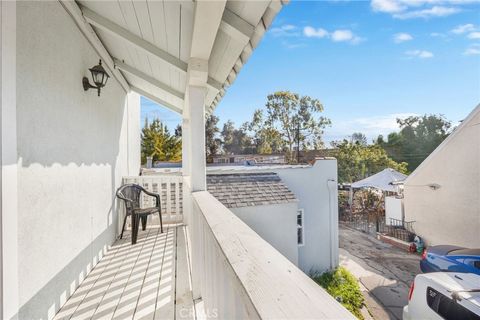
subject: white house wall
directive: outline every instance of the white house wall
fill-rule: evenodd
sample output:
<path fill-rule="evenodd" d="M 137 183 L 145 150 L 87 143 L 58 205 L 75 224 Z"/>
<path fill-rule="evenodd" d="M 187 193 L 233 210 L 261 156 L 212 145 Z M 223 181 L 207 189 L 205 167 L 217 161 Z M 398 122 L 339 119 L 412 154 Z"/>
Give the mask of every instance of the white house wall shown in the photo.
<path fill-rule="evenodd" d="M 336 182 L 337 180 L 337 161 L 334 159 L 326 159 L 324 160 L 317 160 L 312 167 L 306 167 L 277 169 L 271 170 L 277 173 L 290 190 L 294 193 L 299 201 L 298 205 L 299 209 L 304 209 L 304 229 L 305 245 L 300 247 L 298 255 L 299 266 L 305 273 L 314 272 L 321 272 L 338 265 L 338 194 Z"/>
<path fill-rule="evenodd" d="M 18 244 L 19 319 L 50 319 L 96 263 L 106 248 L 114 241 L 117 231 L 116 204 L 114 193 L 124 175 L 137 175 L 139 168 L 139 96 L 135 94 L 128 95 L 112 77 L 98 98 L 95 90 L 84 92 L 81 81 L 83 76 L 88 76 L 91 81 L 88 69 L 98 63 L 99 58 L 59 2 L 17 2 L 17 126 L 18 160 Z"/>
<path fill-rule="evenodd" d="M 416 233 L 423 238 L 430 245 L 449 244 L 470 247 L 480 247 L 480 186 L 479 182 L 480 172 L 480 105 L 472 113 L 451 136 L 432 153 L 412 174 L 405 182 L 404 193 L 404 200 L 405 220 L 410 221 L 415 221 L 413 226 Z M 436 183 L 439 187 L 436 191 L 428 186 Z"/>
<path fill-rule="evenodd" d="M 298 266 L 297 224 L 297 215 L 298 205 L 296 201 L 291 203 L 267 205 L 242 207 L 229 209 L 237 215 L 237 216 L 265 240 L 293 263 Z"/>

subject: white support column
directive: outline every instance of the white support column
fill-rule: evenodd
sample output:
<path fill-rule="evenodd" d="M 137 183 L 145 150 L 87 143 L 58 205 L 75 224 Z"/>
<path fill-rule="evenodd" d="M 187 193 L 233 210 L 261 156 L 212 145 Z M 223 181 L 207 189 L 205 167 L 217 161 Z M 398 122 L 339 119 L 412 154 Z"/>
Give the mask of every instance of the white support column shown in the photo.
<path fill-rule="evenodd" d="M 184 109 L 184 112 L 182 122 L 182 175 L 185 177 L 191 177 L 191 155 L 190 138 L 191 135 L 190 120 Z"/>
<path fill-rule="evenodd" d="M 206 89 L 205 87 L 189 86 L 188 91 L 188 106 L 190 113 L 190 138 L 189 140 L 191 153 L 190 154 L 190 159 L 192 191 L 206 191 L 206 167 L 205 144 L 205 103 Z"/>
<path fill-rule="evenodd" d="M 127 153 L 128 151 L 127 157 L 128 161 L 127 174 L 131 176 L 132 175 L 137 175 L 140 173 L 141 163 L 141 147 L 140 140 L 141 142 L 140 111 L 140 95 L 137 93 L 132 91 L 127 94 Z"/>
<path fill-rule="evenodd" d="M 0 116 L 1 120 L 0 129 L 1 140 L 0 145 L 1 162 L 0 207 L 0 279 L 0 319 L 18 319 L 19 302 L 18 279 L 18 271 L 17 216 L 18 212 L 17 201 L 17 148 L 16 125 L 16 1 L 0 1 L 1 43 L 0 47 L 1 65 L 1 94 Z"/>
<path fill-rule="evenodd" d="M 208 61 L 203 59 L 191 58 L 189 62 L 187 76 L 188 82 L 185 96 L 184 119 L 188 119 L 188 125 L 189 131 L 187 135 L 188 151 L 187 170 L 190 170 L 192 192 L 206 190 L 206 167 L 205 144 L 205 99 L 207 91 L 208 71 Z"/>
<path fill-rule="evenodd" d="M 206 191 L 206 166 L 205 143 L 205 100 L 208 75 L 208 61 L 201 59 L 190 59 L 188 69 L 187 78 L 188 80 L 185 97 L 185 103 L 183 112 L 184 118 L 182 125 L 187 129 L 186 132 L 182 132 L 183 142 L 186 142 L 186 146 L 181 150 L 185 152 L 182 156 L 184 171 L 184 175 L 188 176 L 190 183 L 191 192 L 202 191 Z M 194 212 L 194 206 L 191 202 L 184 207 L 189 211 L 187 215 L 187 224 L 189 227 L 190 239 L 192 246 L 191 254 L 192 260 L 192 283 L 193 299 L 201 299 L 203 255 L 201 244 L 202 234 L 199 223 L 201 218 L 198 212 Z"/>
<path fill-rule="evenodd" d="M 211 53 L 226 4 L 226 0 L 219 0 L 215 1 L 195 1 L 194 23 L 190 56 L 187 71 L 187 82 L 183 113 L 188 132 L 182 132 L 187 138 L 186 152 L 184 158 L 189 157 L 185 166 L 190 174 L 191 190 L 193 192 L 206 190 L 205 120 L 205 99 L 207 92 L 207 86 L 213 84 L 208 75 L 208 66 Z M 192 258 L 192 286 L 193 296 L 195 300 L 202 298 L 202 284 L 205 280 L 204 263 L 205 247 L 202 246 L 204 234 L 202 227 L 200 212 L 196 212 L 192 205 L 190 208 L 189 228 Z M 218 90 L 222 86 L 217 84 Z"/>

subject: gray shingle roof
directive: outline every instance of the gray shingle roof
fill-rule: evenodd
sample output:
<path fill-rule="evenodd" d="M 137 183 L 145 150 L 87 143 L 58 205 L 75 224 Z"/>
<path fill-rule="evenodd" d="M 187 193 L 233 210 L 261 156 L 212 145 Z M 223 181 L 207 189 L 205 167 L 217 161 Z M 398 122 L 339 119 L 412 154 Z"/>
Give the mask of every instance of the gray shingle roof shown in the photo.
<path fill-rule="evenodd" d="M 297 201 L 296 197 L 287 187 L 276 173 L 238 173 L 236 174 L 225 174 L 207 175 L 207 187 L 208 191 L 227 207 L 230 208 L 252 206 L 287 203 Z"/>

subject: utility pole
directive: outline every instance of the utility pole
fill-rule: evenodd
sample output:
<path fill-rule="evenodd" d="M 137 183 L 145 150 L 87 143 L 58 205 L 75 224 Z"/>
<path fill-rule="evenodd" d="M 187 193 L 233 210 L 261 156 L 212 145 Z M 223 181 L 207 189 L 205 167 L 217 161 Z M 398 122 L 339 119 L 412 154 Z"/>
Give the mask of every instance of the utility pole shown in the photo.
<path fill-rule="evenodd" d="M 300 156 L 300 149 L 299 151 L 300 143 L 300 125 L 298 121 L 297 124 L 297 164 L 299 164 Z"/>

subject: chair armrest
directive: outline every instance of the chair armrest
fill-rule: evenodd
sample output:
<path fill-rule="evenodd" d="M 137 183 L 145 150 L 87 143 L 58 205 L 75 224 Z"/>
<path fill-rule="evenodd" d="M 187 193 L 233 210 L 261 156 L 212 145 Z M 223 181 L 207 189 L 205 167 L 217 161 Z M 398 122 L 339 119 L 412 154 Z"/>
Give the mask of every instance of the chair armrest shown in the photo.
<path fill-rule="evenodd" d="M 156 193 L 150 192 L 144 189 L 142 191 L 146 194 L 148 195 L 156 198 L 156 207 L 160 208 L 160 195 Z"/>
<path fill-rule="evenodd" d="M 126 202 L 128 202 L 132 203 L 133 201 L 118 194 L 116 196 L 120 199 Z"/>

